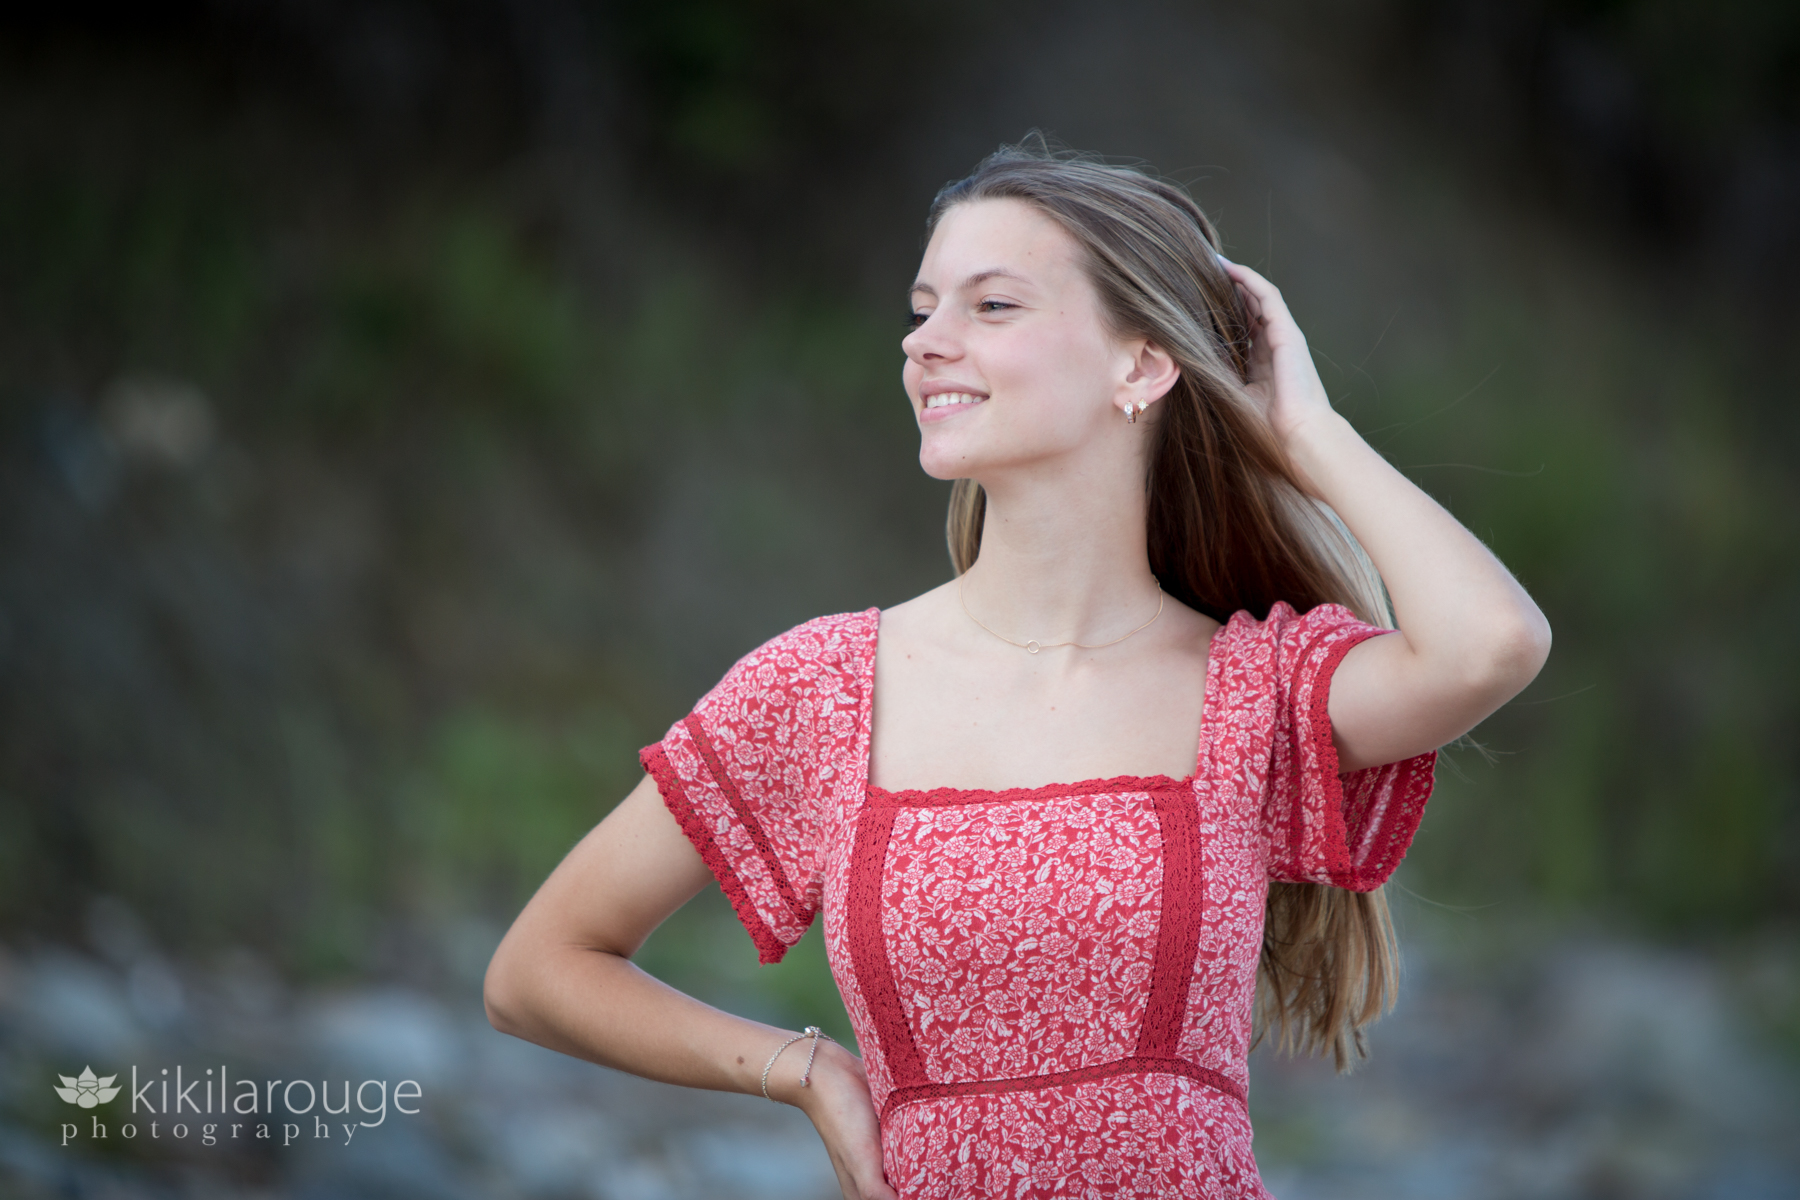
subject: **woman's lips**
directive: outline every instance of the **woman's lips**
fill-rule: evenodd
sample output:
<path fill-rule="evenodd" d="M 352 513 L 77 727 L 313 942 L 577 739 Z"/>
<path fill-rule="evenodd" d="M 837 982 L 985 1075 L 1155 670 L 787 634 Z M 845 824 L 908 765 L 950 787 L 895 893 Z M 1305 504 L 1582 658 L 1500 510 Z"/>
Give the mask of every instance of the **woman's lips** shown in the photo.
<path fill-rule="evenodd" d="M 939 392 L 925 397 L 920 415 L 921 421 L 932 421 L 944 419 L 973 408 L 983 402 L 987 397 L 976 393 L 956 392 Z"/>

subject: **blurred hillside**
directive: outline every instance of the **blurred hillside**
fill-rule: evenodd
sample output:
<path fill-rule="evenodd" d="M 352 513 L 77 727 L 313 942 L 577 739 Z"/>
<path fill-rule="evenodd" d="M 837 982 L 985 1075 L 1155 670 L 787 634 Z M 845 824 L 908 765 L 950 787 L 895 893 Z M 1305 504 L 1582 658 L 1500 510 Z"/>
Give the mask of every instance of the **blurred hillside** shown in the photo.
<path fill-rule="evenodd" d="M 1343 410 L 1512 564 L 1552 617 L 1557 650 L 1538 685 L 1478 733 L 1493 755 L 1453 753 L 1402 882 L 1432 902 L 1585 915 L 1684 940 L 1790 929 L 1800 914 L 1800 759 L 1785 732 L 1800 715 L 1796 489 L 1800 163 L 1800 10 L 1777 2 L 1285 0 L 1254 15 L 1216 5 L 1047 5 L 1031 21 L 958 5 L 643 3 L 223 1 L 114 10 L 79 6 L 6 19 L 0 52 L 0 932 L 19 943 L 89 941 L 89 900 L 116 896 L 183 954 L 249 945 L 297 977 L 430 975 L 413 930 L 451 916 L 505 923 L 559 856 L 635 782 L 635 754 L 757 642 L 814 614 L 895 603 L 943 579 L 942 487 L 920 475 L 898 377 L 902 300 L 934 189 L 1029 127 L 1187 179 L 1241 257 L 1285 288 Z M 708 951 L 667 950 L 669 970 L 704 973 Z"/>

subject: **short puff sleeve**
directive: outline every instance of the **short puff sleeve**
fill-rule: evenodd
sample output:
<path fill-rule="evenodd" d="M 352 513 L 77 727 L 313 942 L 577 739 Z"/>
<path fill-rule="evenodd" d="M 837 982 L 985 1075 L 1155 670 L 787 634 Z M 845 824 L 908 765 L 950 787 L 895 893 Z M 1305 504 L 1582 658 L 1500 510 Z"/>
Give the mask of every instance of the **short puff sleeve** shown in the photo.
<path fill-rule="evenodd" d="M 1297 616 L 1291 607 L 1278 602 L 1259 631 L 1273 659 L 1269 664 L 1274 684 L 1273 728 L 1263 812 L 1269 847 L 1269 876 L 1278 881 L 1320 883 L 1365 893 L 1383 884 L 1397 867 L 1414 837 L 1433 785 L 1436 752 L 1341 774 L 1328 711 L 1331 679 L 1345 654 L 1359 642 L 1391 631 L 1367 624 L 1342 605 L 1326 603 Z"/>
<path fill-rule="evenodd" d="M 663 800 L 718 881 L 757 946 L 762 963 L 776 962 L 802 937 L 821 907 L 825 849 L 840 815 L 845 769 L 867 761 L 861 718 L 866 672 L 861 656 L 873 652 L 873 626 L 879 610 L 816 619 L 776 637 L 743 658 L 658 742 L 642 749 L 639 760 L 657 784 Z"/>

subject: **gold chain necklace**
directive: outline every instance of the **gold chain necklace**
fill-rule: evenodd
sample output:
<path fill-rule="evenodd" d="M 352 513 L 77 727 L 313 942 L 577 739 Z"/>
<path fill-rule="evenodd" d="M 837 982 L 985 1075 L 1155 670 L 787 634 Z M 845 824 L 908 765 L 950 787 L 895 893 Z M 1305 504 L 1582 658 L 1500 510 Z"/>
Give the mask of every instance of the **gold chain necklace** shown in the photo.
<path fill-rule="evenodd" d="M 1090 645 L 1069 641 L 1044 645 L 1033 638 L 1021 643 L 996 632 L 976 618 L 968 608 L 963 592 L 963 575 L 957 578 L 959 600 L 966 615 L 979 627 L 998 639 L 1035 655 L 1043 649 L 1069 647 L 1087 649 L 1099 649 L 1118 644 L 1153 624 L 1160 617 L 1167 595 L 1158 587 L 1159 601 L 1156 613 L 1142 625 L 1122 636 L 1105 643 Z"/>

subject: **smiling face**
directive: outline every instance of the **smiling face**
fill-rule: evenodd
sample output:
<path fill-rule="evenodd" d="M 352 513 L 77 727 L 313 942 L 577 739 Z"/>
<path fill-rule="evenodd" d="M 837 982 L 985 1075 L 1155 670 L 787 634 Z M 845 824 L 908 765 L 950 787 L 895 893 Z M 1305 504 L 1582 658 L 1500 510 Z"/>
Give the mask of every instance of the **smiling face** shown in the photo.
<path fill-rule="evenodd" d="M 1008 470 L 1063 464 L 1090 448 L 1119 439 L 1124 424 L 1121 397 L 1133 387 L 1141 343 L 1123 343 L 1110 335 L 1076 241 L 1055 221 L 1031 204 L 1016 199 L 986 199 L 959 204 L 943 214 L 931 238 L 910 298 L 915 328 L 901 342 L 907 357 L 902 376 L 921 429 L 921 466 L 936 479 L 986 478 Z"/>

